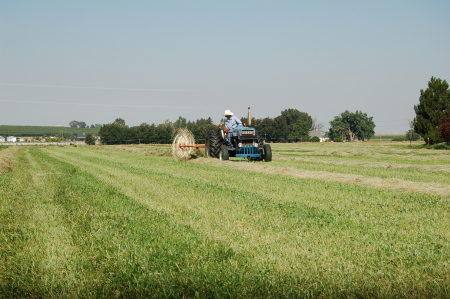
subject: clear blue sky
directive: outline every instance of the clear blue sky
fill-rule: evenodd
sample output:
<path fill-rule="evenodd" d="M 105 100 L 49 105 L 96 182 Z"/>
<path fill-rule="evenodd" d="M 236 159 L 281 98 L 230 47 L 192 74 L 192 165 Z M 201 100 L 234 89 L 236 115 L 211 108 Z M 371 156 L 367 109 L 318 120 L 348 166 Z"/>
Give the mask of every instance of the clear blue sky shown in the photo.
<path fill-rule="evenodd" d="M 328 128 L 329 121 L 344 111 L 363 111 L 374 118 L 377 133 L 404 133 L 408 128 L 408 121 L 415 117 L 413 106 L 418 104 L 420 89 L 425 89 L 432 76 L 450 81 L 450 0 L 308 1 L 110 1 L 44 1 L 14 1 L 0 0 L 0 125 L 68 125 L 71 120 L 85 121 L 88 125 L 110 123 L 120 116 L 130 127 L 144 122 L 158 124 L 167 120 L 174 121 L 180 116 L 190 120 L 211 117 L 218 124 L 225 109 L 231 109 L 238 117 L 245 116 L 249 105 L 255 118 L 276 117 L 285 109 L 293 108 L 307 113 Z"/>

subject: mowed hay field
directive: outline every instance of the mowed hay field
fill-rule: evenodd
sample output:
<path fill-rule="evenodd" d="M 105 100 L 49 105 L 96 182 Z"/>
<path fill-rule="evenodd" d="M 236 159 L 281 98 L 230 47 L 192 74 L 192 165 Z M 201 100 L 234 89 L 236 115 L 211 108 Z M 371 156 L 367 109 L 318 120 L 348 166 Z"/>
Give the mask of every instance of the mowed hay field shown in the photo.
<path fill-rule="evenodd" d="M 25 147 L 15 151 L 12 147 L 0 151 L 0 159 L 8 160 L 0 177 L 0 297 L 59 298 L 192 298 L 450 298 L 450 151 L 422 149 L 403 143 L 362 142 L 358 143 L 319 143 L 273 144 L 273 162 L 254 162 L 233 158 L 229 161 L 201 158 L 178 162 L 170 156 L 170 146 Z"/>

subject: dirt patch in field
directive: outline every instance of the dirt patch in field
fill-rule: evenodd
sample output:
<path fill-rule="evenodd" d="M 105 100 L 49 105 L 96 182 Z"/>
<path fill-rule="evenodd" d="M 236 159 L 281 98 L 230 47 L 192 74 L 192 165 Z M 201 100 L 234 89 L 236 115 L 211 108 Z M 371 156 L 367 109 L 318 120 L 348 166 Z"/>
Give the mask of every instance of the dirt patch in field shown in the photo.
<path fill-rule="evenodd" d="M 12 146 L 5 149 L 1 150 L 0 151 L 0 175 L 6 172 L 9 172 L 13 170 L 12 167 L 15 162 L 15 158 L 20 148 L 17 146 Z"/>
<path fill-rule="evenodd" d="M 334 173 L 323 171 L 314 171 L 302 170 L 286 167 L 287 168 L 270 166 L 270 163 L 249 163 L 245 161 L 240 162 L 234 161 L 221 161 L 214 159 L 199 158 L 199 159 L 190 160 L 194 163 L 203 163 L 215 165 L 222 167 L 227 167 L 244 171 L 253 171 L 271 174 L 287 175 L 288 176 L 304 179 L 316 179 L 328 181 L 363 185 L 376 188 L 385 189 L 390 189 L 399 191 L 423 193 L 428 194 L 444 196 L 449 196 L 450 192 L 450 185 L 439 184 L 435 183 L 415 182 L 392 178 L 385 179 L 352 174 L 346 174 Z"/>

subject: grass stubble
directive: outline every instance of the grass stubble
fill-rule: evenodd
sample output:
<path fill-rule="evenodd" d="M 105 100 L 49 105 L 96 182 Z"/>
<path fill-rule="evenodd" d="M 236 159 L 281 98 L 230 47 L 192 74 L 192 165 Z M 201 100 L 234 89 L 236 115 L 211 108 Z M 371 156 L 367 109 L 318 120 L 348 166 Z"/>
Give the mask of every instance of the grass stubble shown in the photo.
<path fill-rule="evenodd" d="M 133 149 L 49 147 L 22 149 L 13 170 L 0 176 L 3 192 L 1 206 L 1 238 L 0 293 L 5 297 L 230 297 L 296 297 L 397 298 L 420 297 L 448 298 L 450 294 L 449 195 L 414 190 L 388 189 L 355 181 L 336 181 L 308 173 L 309 177 L 299 177 L 292 174 L 295 161 L 281 159 L 274 167 L 271 163 L 223 162 L 203 158 L 179 163 L 163 155 L 148 155 L 148 149 Z M 279 151 L 275 156 L 284 157 Z"/>

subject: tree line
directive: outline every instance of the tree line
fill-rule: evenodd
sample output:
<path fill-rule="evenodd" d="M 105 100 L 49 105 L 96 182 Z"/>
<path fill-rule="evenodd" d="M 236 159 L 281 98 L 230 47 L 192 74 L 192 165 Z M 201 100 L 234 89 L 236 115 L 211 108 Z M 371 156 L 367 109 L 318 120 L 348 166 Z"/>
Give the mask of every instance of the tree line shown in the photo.
<path fill-rule="evenodd" d="M 103 125 L 99 124 L 91 124 L 90 126 L 85 123 L 87 122 L 74 120 L 69 123 L 69 125 L 70 127 L 75 128 L 89 128 L 93 129 L 96 128 L 98 129 Z"/>
<path fill-rule="evenodd" d="M 428 145 L 443 142 L 450 143 L 450 92 L 448 83 L 444 80 L 432 77 L 426 90 L 420 90 L 419 104 L 413 107 L 416 113 L 415 119 L 410 122 L 410 130 L 405 133 L 407 140 L 418 139 L 420 135 Z M 195 121 L 188 121 L 181 116 L 174 122 L 167 121 L 159 125 L 144 123 L 135 127 L 128 127 L 123 119 L 119 118 L 112 123 L 101 126 L 99 132 L 102 144 L 122 144 L 155 143 L 167 144 L 171 142 L 175 131 L 179 128 L 186 128 L 190 130 L 198 143 L 204 143 L 206 133 L 210 130 L 217 130 L 218 126 L 209 118 L 202 118 Z M 319 123 L 307 113 L 294 109 L 285 109 L 279 116 L 272 118 L 252 119 L 251 124 L 269 142 L 288 142 L 315 141 L 310 136 L 311 131 L 322 131 L 324 125 Z M 326 134 L 330 141 L 361 141 L 370 140 L 374 135 L 375 124 L 372 117 L 361 111 L 351 112 L 347 110 L 334 117 Z M 245 123 L 249 122 L 247 118 L 240 118 Z"/>
<path fill-rule="evenodd" d="M 127 126 L 124 120 L 119 118 L 112 123 L 104 125 L 100 128 L 99 135 L 102 144 L 126 144 L 149 143 L 159 143 L 164 144 L 171 143 L 175 131 L 179 128 L 186 128 L 190 130 L 198 143 L 204 143 L 206 134 L 210 130 L 218 130 L 218 125 L 214 124 L 211 118 L 188 121 L 184 118 L 180 116 L 174 123 L 168 121 L 159 125 L 143 123 L 141 125 L 134 127 Z M 267 117 L 260 119 L 252 118 L 251 126 L 256 128 L 259 133 L 265 138 L 267 142 L 288 142 L 319 141 L 319 137 L 310 137 L 310 131 L 322 131 L 324 125 L 319 123 L 306 112 L 302 112 L 296 109 L 286 109 L 278 116 L 274 118 Z M 339 120 L 339 128 L 333 131 L 332 138 L 352 141 L 356 138 L 363 140 L 369 140 L 374 134 L 374 125 L 372 118 L 361 112 L 351 113 L 347 111 L 341 115 L 335 118 L 336 126 Z M 241 118 L 243 123 L 248 123 L 248 118 Z"/>
<path fill-rule="evenodd" d="M 163 144 L 167 144 L 171 143 L 174 134 L 177 128 L 187 128 L 192 131 L 197 142 L 203 142 L 207 131 L 217 129 L 211 118 L 204 119 L 202 118 L 195 121 L 188 121 L 184 118 L 180 117 L 173 123 L 169 121 L 166 121 L 162 124 L 153 124 L 143 123 L 138 126 L 132 127 L 127 126 L 124 119 L 118 118 L 112 123 L 101 126 L 99 133 L 100 139 L 102 144 L 112 145 L 117 144 L 138 144 L 142 143 L 147 144 L 154 143 Z"/>
<path fill-rule="evenodd" d="M 188 121 L 181 116 L 174 122 L 167 121 L 159 125 L 143 123 L 135 127 L 130 127 L 126 125 L 124 119 L 118 118 L 112 123 L 104 125 L 100 128 L 99 135 L 102 144 L 124 144 L 155 143 L 166 144 L 171 143 L 174 134 L 178 128 L 186 128 L 190 130 L 198 143 L 204 143 L 206 134 L 210 130 L 218 130 L 219 126 L 215 124 L 210 117 L 206 119 L 202 118 L 195 121 Z M 252 126 L 270 142 L 285 142 L 310 141 L 309 131 L 313 128 L 313 119 L 307 113 L 299 111 L 295 109 L 288 109 L 283 111 L 279 117 L 259 119 L 252 118 Z M 245 123 L 249 122 L 247 118 L 240 118 Z"/>

